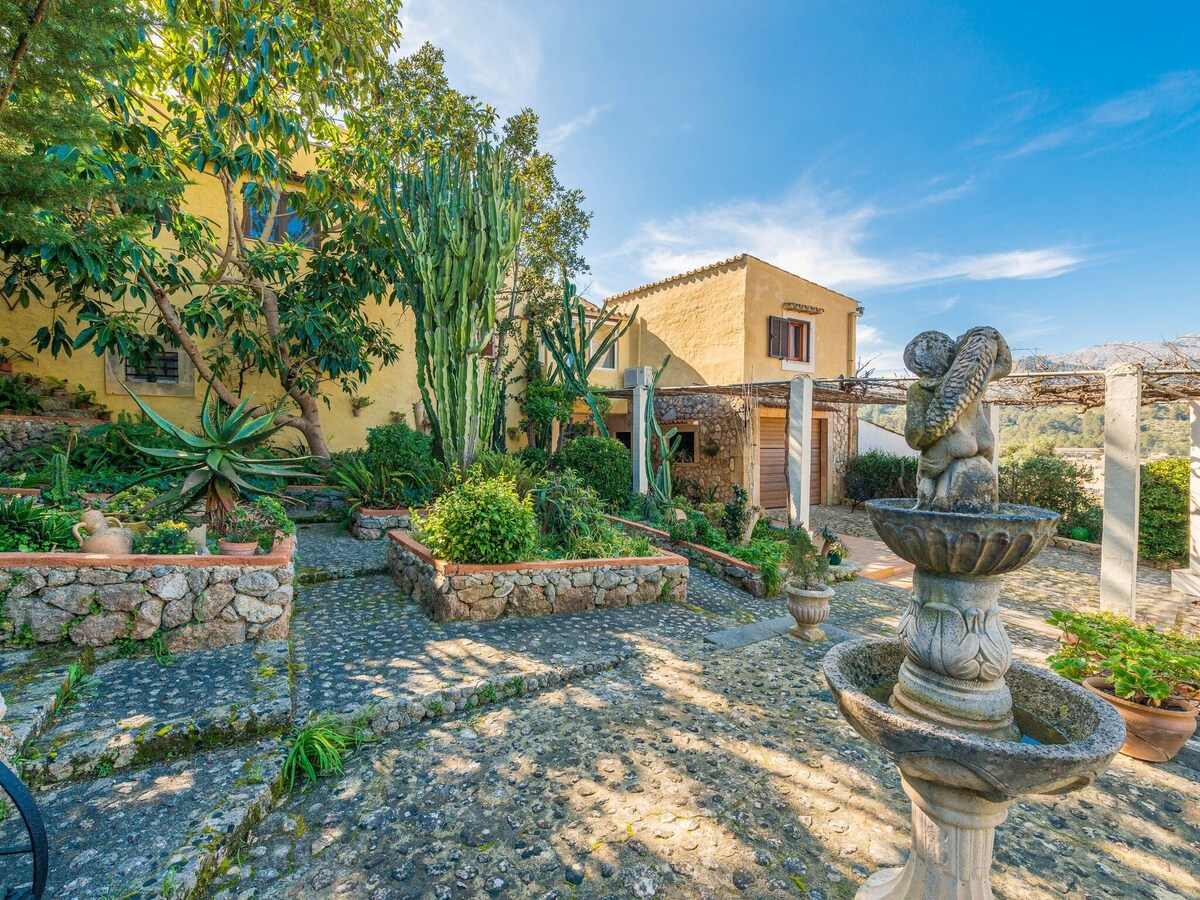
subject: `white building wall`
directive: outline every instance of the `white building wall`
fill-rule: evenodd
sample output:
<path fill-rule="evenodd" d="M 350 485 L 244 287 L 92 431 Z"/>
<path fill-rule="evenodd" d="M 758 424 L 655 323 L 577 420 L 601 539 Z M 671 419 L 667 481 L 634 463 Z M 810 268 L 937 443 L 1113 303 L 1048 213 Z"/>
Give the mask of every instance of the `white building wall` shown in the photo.
<path fill-rule="evenodd" d="M 880 451 L 901 456 L 918 457 L 919 453 L 908 446 L 903 435 L 859 417 L 858 424 L 858 430 L 857 453 L 863 453 L 873 451 Z"/>

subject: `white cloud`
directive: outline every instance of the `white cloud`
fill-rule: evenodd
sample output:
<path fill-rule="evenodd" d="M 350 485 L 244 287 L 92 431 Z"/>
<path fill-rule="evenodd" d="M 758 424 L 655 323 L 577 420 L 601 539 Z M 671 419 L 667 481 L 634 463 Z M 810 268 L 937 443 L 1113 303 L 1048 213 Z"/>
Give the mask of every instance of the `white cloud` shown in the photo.
<path fill-rule="evenodd" d="M 1060 276 L 1086 261 L 1075 249 L 1062 246 L 1008 250 L 971 255 L 949 255 L 931 252 L 916 252 L 886 256 L 871 253 L 866 249 L 871 229 L 885 214 L 871 204 L 851 204 L 838 195 L 823 196 L 803 183 L 778 202 L 738 201 L 689 212 L 661 221 L 646 222 L 616 254 L 630 259 L 646 280 L 657 280 L 745 251 L 824 285 L 846 288 L 901 286 L 956 280 L 1036 279 Z"/>
<path fill-rule="evenodd" d="M 542 53 L 536 20 L 517 3 L 495 0 L 406 0 L 400 16 L 404 37 L 403 52 L 412 52 L 427 41 L 444 50 L 452 83 L 460 90 L 474 94 L 506 116 L 535 103 Z"/>
<path fill-rule="evenodd" d="M 858 355 L 858 364 L 864 372 L 869 370 L 877 377 L 886 377 L 908 374 L 903 359 L 903 346 L 885 339 L 880 329 L 867 323 L 865 319 L 859 321 L 856 330 L 856 343 Z"/>
<path fill-rule="evenodd" d="M 1007 155 L 1015 157 L 1071 145 L 1103 140 L 1114 134 L 1133 131 L 1133 137 L 1159 137 L 1195 122 L 1200 111 L 1200 71 L 1188 70 L 1164 75 L 1152 86 L 1127 92 L 1095 106 L 1074 120 L 1029 139 Z"/>
<path fill-rule="evenodd" d="M 591 107 L 581 115 L 560 124 L 549 130 L 544 140 L 546 148 L 553 151 L 567 141 L 570 137 L 594 123 L 598 116 L 611 108 L 611 104 L 606 103 Z"/>

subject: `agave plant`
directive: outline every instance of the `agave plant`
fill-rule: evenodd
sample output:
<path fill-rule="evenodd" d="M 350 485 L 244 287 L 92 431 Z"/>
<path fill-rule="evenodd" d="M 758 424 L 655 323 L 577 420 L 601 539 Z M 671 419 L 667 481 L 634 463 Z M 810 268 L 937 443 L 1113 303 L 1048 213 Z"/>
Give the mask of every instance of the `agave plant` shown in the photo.
<path fill-rule="evenodd" d="M 206 392 L 200 418 L 201 434 L 194 434 L 172 423 L 158 414 L 126 387 L 127 391 L 146 416 L 167 435 L 182 445 L 182 449 L 160 448 L 131 444 L 146 455 L 165 460 L 173 460 L 177 463 L 154 475 L 187 473 L 181 484 L 162 495 L 153 506 L 185 507 L 196 499 L 203 498 L 207 520 L 220 534 L 226 519 L 244 493 L 278 495 L 246 480 L 252 478 L 287 480 L 319 477 L 301 468 L 313 457 L 255 458 L 246 454 L 262 444 L 284 426 L 276 423 L 278 410 L 255 416 L 250 407 L 252 396 L 244 399 L 227 417 L 215 418 L 211 392 Z"/>

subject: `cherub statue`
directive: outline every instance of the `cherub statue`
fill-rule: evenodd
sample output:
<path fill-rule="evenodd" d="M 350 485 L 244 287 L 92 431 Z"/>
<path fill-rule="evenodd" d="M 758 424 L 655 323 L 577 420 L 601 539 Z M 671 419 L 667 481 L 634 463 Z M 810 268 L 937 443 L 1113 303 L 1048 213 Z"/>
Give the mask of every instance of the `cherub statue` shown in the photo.
<path fill-rule="evenodd" d="M 973 327 L 956 340 L 941 332 L 927 331 L 916 336 L 906 347 L 904 357 L 907 367 L 919 377 L 908 390 L 905 438 L 910 446 L 921 452 L 918 468 L 917 508 L 961 512 L 981 512 L 993 508 L 998 501 L 998 486 L 992 460 L 995 439 L 981 405 L 989 382 L 1006 376 L 1012 370 L 1012 354 L 1004 338 L 993 327 Z"/>

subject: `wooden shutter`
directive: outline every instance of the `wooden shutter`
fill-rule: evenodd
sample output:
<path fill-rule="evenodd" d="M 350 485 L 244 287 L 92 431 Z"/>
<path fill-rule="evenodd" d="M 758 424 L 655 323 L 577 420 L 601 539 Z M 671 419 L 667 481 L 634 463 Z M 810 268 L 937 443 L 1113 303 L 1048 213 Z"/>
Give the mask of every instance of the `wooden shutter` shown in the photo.
<path fill-rule="evenodd" d="M 773 358 L 786 359 L 788 355 L 788 339 L 790 335 L 789 322 L 786 318 L 770 316 L 768 321 L 769 337 L 768 355 Z"/>

